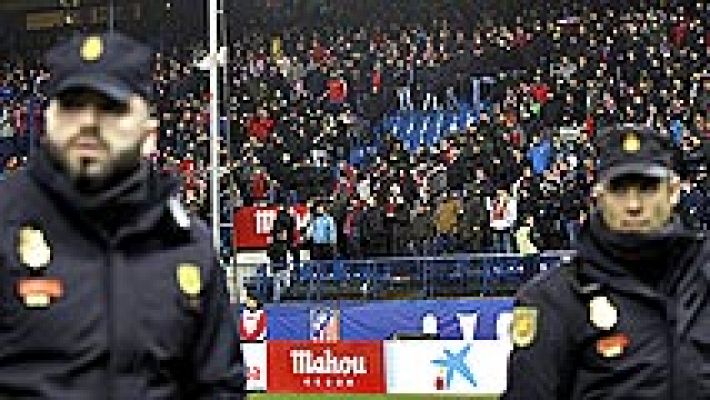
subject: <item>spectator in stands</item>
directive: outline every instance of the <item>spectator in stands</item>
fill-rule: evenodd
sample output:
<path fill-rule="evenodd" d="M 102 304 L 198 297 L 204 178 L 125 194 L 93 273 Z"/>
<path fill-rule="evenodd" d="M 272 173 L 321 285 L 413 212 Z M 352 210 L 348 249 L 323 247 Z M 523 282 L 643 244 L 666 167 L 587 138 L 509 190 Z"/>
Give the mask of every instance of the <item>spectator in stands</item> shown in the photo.
<path fill-rule="evenodd" d="M 298 264 L 299 259 L 294 237 L 296 226 L 295 218 L 291 215 L 285 206 L 282 204 L 278 206 L 276 217 L 272 226 L 269 248 L 267 253 L 271 263 L 271 269 L 274 281 L 273 292 L 273 297 L 274 301 L 280 301 L 282 292 L 284 286 L 288 287 L 290 282 L 290 277 L 291 265 Z"/>
<path fill-rule="evenodd" d="M 518 229 L 515 234 L 516 247 L 521 255 L 525 256 L 538 253 L 539 251 L 535 244 L 537 238 L 533 238 L 534 232 L 534 216 L 528 216 L 523 219 L 523 224 Z"/>
<path fill-rule="evenodd" d="M 366 257 L 381 257 L 387 255 L 387 233 L 385 227 L 385 213 L 381 204 L 375 197 L 371 196 L 367 201 L 361 214 L 361 218 L 358 224 L 361 229 L 360 237 L 361 239 L 361 247 Z"/>
<path fill-rule="evenodd" d="M 435 219 L 436 235 L 435 242 L 436 252 L 439 253 L 445 252 L 449 248 L 457 245 L 456 240 L 459 228 L 459 212 L 461 208 L 460 201 L 457 195 L 450 194 L 446 191 L 442 196 L 434 217 Z"/>
<path fill-rule="evenodd" d="M 316 260 L 333 260 L 336 254 L 337 238 L 337 229 L 334 218 L 326 211 L 326 207 L 324 203 L 318 203 L 315 208 L 315 212 L 310 221 L 307 230 L 307 236 L 311 242 L 311 259 Z"/>
<path fill-rule="evenodd" d="M 480 252 L 485 250 L 485 232 L 488 226 L 488 216 L 485 207 L 485 200 L 482 194 L 481 189 L 472 185 L 468 185 L 468 187 L 464 192 L 462 207 L 460 211 L 460 226 L 459 230 L 460 246 L 460 251 L 468 253 Z"/>
<path fill-rule="evenodd" d="M 282 204 L 277 207 L 277 214 L 272 226 L 271 237 L 268 255 L 274 267 L 274 271 L 278 270 L 287 269 L 287 261 L 290 255 L 292 259 L 296 256 L 293 252 L 295 242 L 294 237 L 296 226 L 295 218 L 289 213 L 287 208 Z"/>
<path fill-rule="evenodd" d="M 419 205 L 416 209 L 412 211 L 413 214 L 407 237 L 408 241 L 408 248 L 412 255 L 417 256 L 429 256 L 433 255 L 433 242 L 435 235 L 434 217 L 430 211 L 429 206 L 425 205 Z"/>
<path fill-rule="evenodd" d="M 509 194 L 505 189 L 499 189 L 496 193 L 496 198 L 486 197 L 486 208 L 489 212 L 490 227 L 492 230 L 493 250 L 499 252 L 510 253 L 513 249 L 512 236 L 517 218 L 517 199 Z"/>
<path fill-rule="evenodd" d="M 346 242 L 344 257 L 351 259 L 359 260 L 363 259 L 363 238 L 361 237 L 363 220 L 363 211 L 362 206 L 358 200 L 353 199 L 349 205 L 347 206 L 345 218 L 343 225 L 343 235 Z"/>

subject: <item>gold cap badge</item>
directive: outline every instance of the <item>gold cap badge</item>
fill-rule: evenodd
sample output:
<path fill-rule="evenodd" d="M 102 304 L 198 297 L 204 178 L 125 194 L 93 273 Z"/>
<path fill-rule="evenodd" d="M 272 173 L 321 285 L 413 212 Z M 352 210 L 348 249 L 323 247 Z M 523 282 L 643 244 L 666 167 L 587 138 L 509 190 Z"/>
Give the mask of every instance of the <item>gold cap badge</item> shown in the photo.
<path fill-rule="evenodd" d="M 611 330 L 616 324 L 618 320 L 618 310 L 614 304 L 605 296 L 595 296 L 589 303 L 589 318 L 592 325 L 599 329 L 606 330 Z"/>
<path fill-rule="evenodd" d="M 18 251 L 20 261 L 28 267 L 34 269 L 40 269 L 45 267 L 51 261 L 51 250 L 45 239 L 43 232 L 30 227 L 24 227 L 19 230 Z"/>
<path fill-rule="evenodd" d="M 97 61 L 101 56 L 103 52 L 103 42 L 100 36 L 90 36 L 85 39 L 82 45 L 81 50 L 81 56 L 84 61 Z"/>
<path fill-rule="evenodd" d="M 178 266 L 177 271 L 177 279 L 180 290 L 185 294 L 189 296 L 196 296 L 200 294 L 202 286 L 200 269 L 196 264 L 184 263 Z"/>
<path fill-rule="evenodd" d="M 514 345 L 518 347 L 527 347 L 531 345 L 535 338 L 537 330 L 538 310 L 533 307 L 514 307 L 513 312 L 512 333 L 511 337 Z"/>
<path fill-rule="evenodd" d="M 641 147 L 641 142 L 638 136 L 635 132 L 628 132 L 624 138 L 622 146 L 623 150 L 628 153 L 635 153 L 639 151 Z"/>

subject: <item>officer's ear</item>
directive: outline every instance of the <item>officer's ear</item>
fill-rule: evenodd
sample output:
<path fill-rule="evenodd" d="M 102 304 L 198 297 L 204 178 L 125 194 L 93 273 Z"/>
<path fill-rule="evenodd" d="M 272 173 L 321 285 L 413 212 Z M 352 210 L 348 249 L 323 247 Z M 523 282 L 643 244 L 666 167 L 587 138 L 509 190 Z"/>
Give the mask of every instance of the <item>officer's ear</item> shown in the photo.
<path fill-rule="evenodd" d="M 156 112 L 155 108 L 149 104 L 148 100 L 135 95 L 134 101 L 139 104 L 141 111 L 145 113 L 143 117 L 143 122 L 141 127 L 143 139 L 141 149 L 142 156 L 149 157 L 157 151 L 157 145 L 159 122 L 156 116 Z"/>
<path fill-rule="evenodd" d="M 159 129 L 159 124 L 158 119 L 151 117 L 145 120 L 144 130 L 145 138 L 143 142 L 141 151 L 143 156 L 148 157 L 153 154 L 157 151 L 157 145 Z"/>
<path fill-rule="evenodd" d="M 595 183 L 597 184 L 594 184 L 591 190 L 591 194 L 592 202 L 595 202 L 599 200 L 604 191 L 604 187 L 603 183 L 599 182 Z"/>
<path fill-rule="evenodd" d="M 669 180 L 668 188 L 670 195 L 670 200 L 673 207 L 677 206 L 680 202 L 681 186 L 681 181 L 680 177 L 676 174 L 672 174 Z"/>
<path fill-rule="evenodd" d="M 59 105 L 57 98 L 52 98 L 48 103 L 47 107 L 45 111 L 45 117 L 44 121 L 45 125 L 45 132 L 51 133 L 54 129 L 56 122 Z"/>

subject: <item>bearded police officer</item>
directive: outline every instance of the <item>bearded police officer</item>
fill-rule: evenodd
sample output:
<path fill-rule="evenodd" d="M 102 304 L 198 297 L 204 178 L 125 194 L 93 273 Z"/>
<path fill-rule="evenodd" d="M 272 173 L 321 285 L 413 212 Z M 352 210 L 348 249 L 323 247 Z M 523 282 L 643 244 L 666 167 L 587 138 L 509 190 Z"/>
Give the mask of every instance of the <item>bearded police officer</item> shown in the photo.
<path fill-rule="evenodd" d="M 0 397 L 18 399 L 126 400 L 131 399 L 244 399 L 243 365 L 235 318 L 230 311 L 224 273 L 218 265 L 205 225 L 186 213 L 177 199 L 180 183 L 174 178 L 155 171 L 142 156 L 154 141 L 155 123 L 150 114 L 151 76 L 151 51 L 119 33 L 109 33 L 91 36 L 77 36 L 51 50 L 46 59 L 52 75 L 48 87 L 50 100 L 46 113 L 46 130 L 32 156 L 29 167 L 0 185 Z"/>
<path fill-rule="evenodd" d="M 596 210 L 584 226 L 577 245 L 577 255 L 569 264 L 537 276 L 519 291 L 514 310 L 512 334 L 514 348 L 509 362 L 508 387 L 503 398 L 520 400 L 633 399 L 681 400 L 710 398 L 710 305 L 707 300 L 708 281 L 710 273 L 710 246 L 703 234 L 690 232 L 682 226 L 673 210 L 679 199 L 680 182 L 673 170 L 673 151 L 668 139 L 645 128 L 622 126 L 598 134 L 599 181 L 595 188 Z"/>

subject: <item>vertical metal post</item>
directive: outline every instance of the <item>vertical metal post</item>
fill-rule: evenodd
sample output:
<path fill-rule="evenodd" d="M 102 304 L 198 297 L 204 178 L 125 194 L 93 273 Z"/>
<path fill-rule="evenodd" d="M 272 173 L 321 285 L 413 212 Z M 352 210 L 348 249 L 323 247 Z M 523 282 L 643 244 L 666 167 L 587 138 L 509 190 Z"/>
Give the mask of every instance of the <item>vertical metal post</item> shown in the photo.
<path fill-rule="evenodd" d="M 221 252 L 220 257 L 223 266 L 226 270 L 227 276 L 232 283 L 230 288 L 234 301 L 241 291 L 240 276 L 237 272 L 236 265 L 236 250 L 234 246 L 234 206 L 235 202 L 234 194 L 235 180 L 231 165 L 233 158 L 231 132 L 231 105 L 230 100 L 231 94 L 230 90 L 231 74 L 230 61 L 229 32 L 228 27 L 229 19 L 227 7 L 228 0 L 219 0 L 219 21 L 219 39 L 222 68 L 222 74 L 221 78 L 222 90 L 220 98 L 223 106 L 221 119 L 223 123 L 221 135 L 222 141 L 221 149 L 227 154 L 222 157 L 224 167 L 228 167 L 222 175 L 219 184 L 222 190 L 220 194 L 221 213 L 220 222 L 220 237 L 228 247 Z"/>
<path fill-rule="evenodd" d="M 110 32 L 114 32 L 115 26 L 115 7 L 114 0 L 109 0 L 109 30 Z"/>
<path fill-rule="evenodd" d="M 219 159 L 219 141 L 220 131 L 219 116 L 218 67 L 217 56 L 219 48 L 218 43 L 218 0 L 208 0 L 209 38 L 209 52 L 210 62 L 209 80 L 210 92 L 210 166 L 211 212 L 212 214 L 211 219 L 213 234 L 213 244 L 218 253 L 220 249 L 220 220 L 221 214 L 219 190 L 219 176 L 220 172 Z"/>

